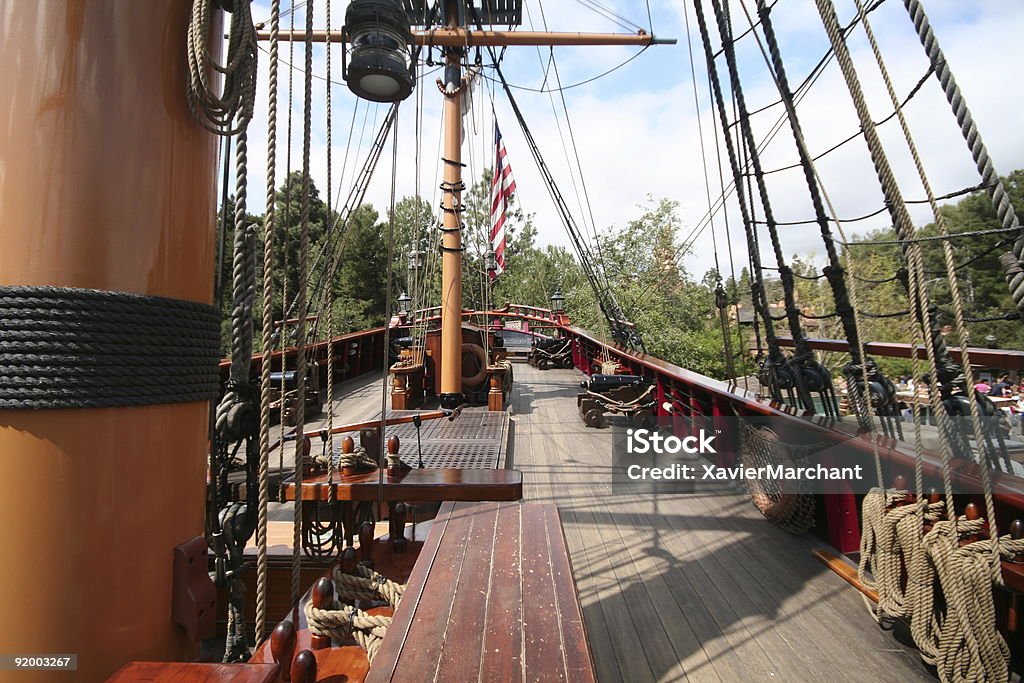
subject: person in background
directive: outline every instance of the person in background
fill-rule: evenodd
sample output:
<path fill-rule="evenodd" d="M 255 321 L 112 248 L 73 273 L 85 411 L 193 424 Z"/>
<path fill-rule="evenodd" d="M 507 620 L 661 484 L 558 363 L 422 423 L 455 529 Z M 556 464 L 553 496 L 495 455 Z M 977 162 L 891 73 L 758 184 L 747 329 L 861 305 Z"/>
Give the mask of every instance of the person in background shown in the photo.
<path fill-rule="evenodd" d="M 1011 386 L 1008 373 L 1001 373 L 998 378 L 998 381 L 991 388 L 990 396 L 995 397 L 1009 397 L 1011 394 Z"/>
<path fill-rule="evenodd" d="M 992 388 L 986 381 L 982 379 L 973 386 L 976 392 L 984 394 L 989 394 Z"/>
<path fill-rule="evenodd" d="M 1016 403 L 1009 407 L 1009 411 L 1011 415 L 1011 419 L 1017 421 L 1020 427 L 1020 432 L 1023 438 L 1024 436 L 1024 393 L 1021 393 L 1021 387 L 1017 386 L 1015 392 L 1011 395 L 1016 398 Z"/>

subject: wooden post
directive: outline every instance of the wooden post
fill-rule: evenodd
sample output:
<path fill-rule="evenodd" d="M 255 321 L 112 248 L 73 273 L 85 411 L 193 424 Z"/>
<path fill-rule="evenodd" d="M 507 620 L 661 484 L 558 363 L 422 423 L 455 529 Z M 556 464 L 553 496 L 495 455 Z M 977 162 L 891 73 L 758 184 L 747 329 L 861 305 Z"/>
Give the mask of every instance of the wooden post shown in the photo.
<path fill-rule="evenodd" d="M 409 405 L 408 386 L 408 377 L 407 373 L 402 371 L 404 368 L 392 367 L 391 370 L 392 375 L 391 404 L 392 410 L 407 410 Z"/>
<path fill-rule="evenodd" d="M 445 47 L 444 94 L 444 146 L 442 162 L 444 166 L 444 189 L 442 193 L 443 222 L 442 227 L 441 350 L 440 402 L 442 408 L 453 409 L 464 402 L 462 390 L 462 248 L 461 217 L 458 212 L 461 207 L 462 167 L 461 158 L 462 135 L 461 92 L 461 60 L 466 51 L 460 46 Z M 458 28 L 456 3 L 449 0 L 450 28 Z"/>
<path fill-rule="evenodd" d="M 274 629 L 271 636 L 270 648 L 273 660 L 280 665 L 282 680 L 290 680 L 292 660 L 296 644 L 297 634 L 294 624 L 290 621 L 281 621 Z"/>
<path fill-rule="evenodd" d="M 1021 612 L 1021 594 L 1016 591 L 1011 590 L 1007 621 L 1007 630 L 1012 633 L 1016 633 L 1020 630 Z M 1019 540 L 1024 538 L 1024 520 L 1020 519 L 1016 519 L 1010 524 L 1009 533 L 1012 540 Z M 1009 561 L 1016 563 L 1024 562 L 1024 555 L 1018 555 Z"/>
<path fill-rule="evenodd" d="M 0 280 L 4 285 L 90 289 L 165 297 L 210 305 L 213 301 L 218 140 L 195 121 L 187 108 L 185 54 L 191 0 L 65 2 L 58 0 L 5 3 L 2 12 L 4 51 L 18 62 L 2 71 L 0 200 Z M 199 649 L 170 617 L 174 547 L 204 532 L 209 400 L 159 405 L 49 410 L 4 410 L 0 428 L 0 479 L 12 483 L 0 501 L 0 546 L 6 550 L 0 572 L 0 639 L 4 652 L 79 654 L 77 678 L 103 681 L 129 660 L 193 660 Z M 113 585 L 111 563 L 130 557 L 130 566 Z M 211 33 L 223 34 L 222 12 L 214 9 Z M 222 39 L 211 42 L 211 56 L 219 61 Z M 53 587 L 75 587 L 71 604 L 66 592 Z"/>
<path fill-rule="evenodd" d="M 317 662 L 314 654 L 309 650 L 302 650 L 295 657 L 292 664 L 290 674 L 292 683 L 315 683 L 317 679 Z"/>
<path fill-rule="evenodd" d="M 406 518 L 406 506 L 402 503 L 398 503 L 392 507 L 391 514 L 391 534 L 392 548 L 395 553 L 403 553 L 407 548 L 407 542 L 404 533 Z"/>
<path fill-rule="evenodd" d="M 980 508 L 976 503 L 973 502 L 966 504 L 964 517 L 969 521 L 974 521 L 982 518 Z M 960 543 L 961 546 L 975 542 L 981 539 L 981 535 L 968 535 L 963 538 Z"/>
<path fill-rule="evenodd" d="M 351 546 L 348 546 L 342 553 L 339 562 L 339 566 L 342 572 L 349 574 L 354 574 L 356 569 L 357 561 L 357 557 L 355 549 Z"/>
<path fill-rule="evenodd" d="M 342 454 L 350 454 L 354 452 L 354 441 L 351 436 L 345 436 L 341 442 L 340 448 Z M 356 475 L 356 469 L 351 466 L 343 466 L 341 469 L 341 473 L 343 477 Z"/>
<path fill-rule="evenodd" d="M 487 368 L 489 380 L 488 407 L 488 411 L 500 411 L 504 410 L 504 404 L 503 381 L 506 370 L 505 366 L 495 365 Z"/>
<path fill-rule="evenodd" d="M 400 438 L 396 435 L 392 435 L 387 441 L 388 462 L 387 473 L 389 479 L 395 478 L 401 475 L 402 471 L 402 467 L 399 453 L 400 447 Z"/>
<path fill-rule="evenodd" d="M 317 580 L 312 589 L 311 598 L 313 606 L 318 609 L 329 609 L 334 601 L 334 585 L 330 578 L 326 577 L 322 577 Z M 312 634 L 310 640 L 312 649 L 317 650 L 331 647 L 331 637 Z"/>
<path fill-rule="evenodd" d="M 359 564 L 372 569 L 374 565 L 372 555 L 374 535 L 374 525 L 370 522 L 364 522 L 359 529 L 360 554 L 362 559 Z"/>
<path fill-rule="evenodd" d="M 380 428 L 376 426 L 366 427 L 360 430 L 360 444 L 364 449 L 369 457 L 376 462 L 378 466 L 382 465 L 380 437 Z"/>

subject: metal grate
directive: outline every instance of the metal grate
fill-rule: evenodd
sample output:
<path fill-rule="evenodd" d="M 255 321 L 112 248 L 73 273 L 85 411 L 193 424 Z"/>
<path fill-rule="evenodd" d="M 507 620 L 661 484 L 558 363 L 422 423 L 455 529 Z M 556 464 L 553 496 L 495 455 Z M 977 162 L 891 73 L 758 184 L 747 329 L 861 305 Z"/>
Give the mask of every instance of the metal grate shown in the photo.
<path fill-rule="evenodd" d="M 508 436 L 508 412 L 466 411 L 453 422 L 443 419 L 424 422 L 421 428 L 422 458 L 426 468 L 494 469 L 500 466 Z M 403 424 L 387 429 L 388 436 L 397 435 L 402 442 L 401 453 L 404 461 L 410 464 L 417 463 L 416 430 L 414 424 Z"/>
<path fill-rule="evenodd" d="M 522 0 L 482 0 L 479 5 L 473 1 L 473 8 L 480 17 L 481 24 L 488 25 L 520 25 L 522 21 Z"/>

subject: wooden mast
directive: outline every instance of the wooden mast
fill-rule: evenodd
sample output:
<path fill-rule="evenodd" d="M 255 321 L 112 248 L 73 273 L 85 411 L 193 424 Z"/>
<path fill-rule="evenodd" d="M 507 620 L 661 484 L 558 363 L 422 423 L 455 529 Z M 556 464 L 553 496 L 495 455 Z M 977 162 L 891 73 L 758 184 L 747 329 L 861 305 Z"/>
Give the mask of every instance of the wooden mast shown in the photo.
<path fill-rule="evenodd" d="M 127 292 L 212 304 L 217 141 L 193 120 L 186 103 L 186 36 L 191 0 L 67 2 L 60 0 L 7 3 L 4 10 L 4 47 L 19 63 L 2 71 L 0 154 L 6 171 L 0 174 L 0 270 L 3 285 L 68 287 Z M 128 660 L 190 660 L 198 649 L 171 617 L 173 551 L 176 545 L 203 534 L 209 402 L 195 401 L 138 407 L 0 410 L 0 478 L 7 484 L 0 500 L 0 546 L 5 554 L 0 569 L 0 640 L 6 653 L 78 654 L 78 673 L 22 672 L 16 680 L 103 680 Z M 219 17 L 213 33 L 222 33 Z"/>
<path fill-rule="evenodd" d="M 676 39 L 660 39 L 643 31 L 631 34 L 516 31 L 498 30 L 474 30 L 458 24 L 460 0 L 445 0 L 446 27 L 412 31 L 413 42 L 418 45 L 440 47 L 445 51 L 443 155 L 444 173 L 442 241 L 440 397 L 442 408 L 454 408 L 464 401 L 462 390 L 462 250 L 461 217 L 457 210 L 461 204 L 462 172 L 461 155 L 462 135 L 461 104 L 461 62 L 469 46 L 571 46 L 676 44 Z M 321 30 L 311 32 L 313 42 L 344 42 L 344 31 Z M 306 40 L 306 31 L 280 31 L 279 40 Z M 270 40 L 270 31 L 257 31 L 258 40 Z"/>
<path fill-rule="evenodd" d="M 462 390 L 462 218 L 460 211 L 461 204 L 462 170 L 461 158 L 462 130 L 461 102 L 462 98 L 461 61 L 465 51 L 462 46 L 445 47 L 445 69 L 443 81 L 444 113 L 444 145 L 442 162 L 444 166 L 444 186 L 442 190 L 442 261 L 440 403 L 442 408 L 454 408 L 465 402 Z M 450 29 L 457 29 L 457 1 L 449 0 L 447 4 Z"/>

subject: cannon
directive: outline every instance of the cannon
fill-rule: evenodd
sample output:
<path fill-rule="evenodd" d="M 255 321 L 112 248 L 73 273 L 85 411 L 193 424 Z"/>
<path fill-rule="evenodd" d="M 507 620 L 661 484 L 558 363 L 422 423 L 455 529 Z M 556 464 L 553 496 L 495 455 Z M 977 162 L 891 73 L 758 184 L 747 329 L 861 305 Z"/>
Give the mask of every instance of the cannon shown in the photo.
<path fill-rule="evenodd" d="M 594 374 L 589 381 L 581 382 L 577 400 L 580 416 L 588 427 L 599 428 L 603 426 L 605 421 L 605 413 L 621 414 L 630 419 L 637 428 L 651 428 L 654 424 L 654 414 L 656 401 L 653 383 L 643 377 L 635 375 L 618 375 Z"/>
<path fill-rule="evenodd" d="M 572 339 L 546 338 L 533 340 L 527 359 L 528 363 L 541 370 L 558 367 L 565 368 L 572 368 L 574 364 L 572 356 Z"/>
<path fill-rule="evenodd" d="M 272 414 L 277 414 L 284 425 L 289 426 L 294 426 L 297 415 L 298 399 L 298 379 L 296 370 L 288 370 L 284 372 L 272 372 L 270 376 L 270 407 Z M 320 414 L 323 409 L 323 403 L 320 395 L 317 364 L 311 363 L 306 377 L 304 414 L 306 418 Z"/>

